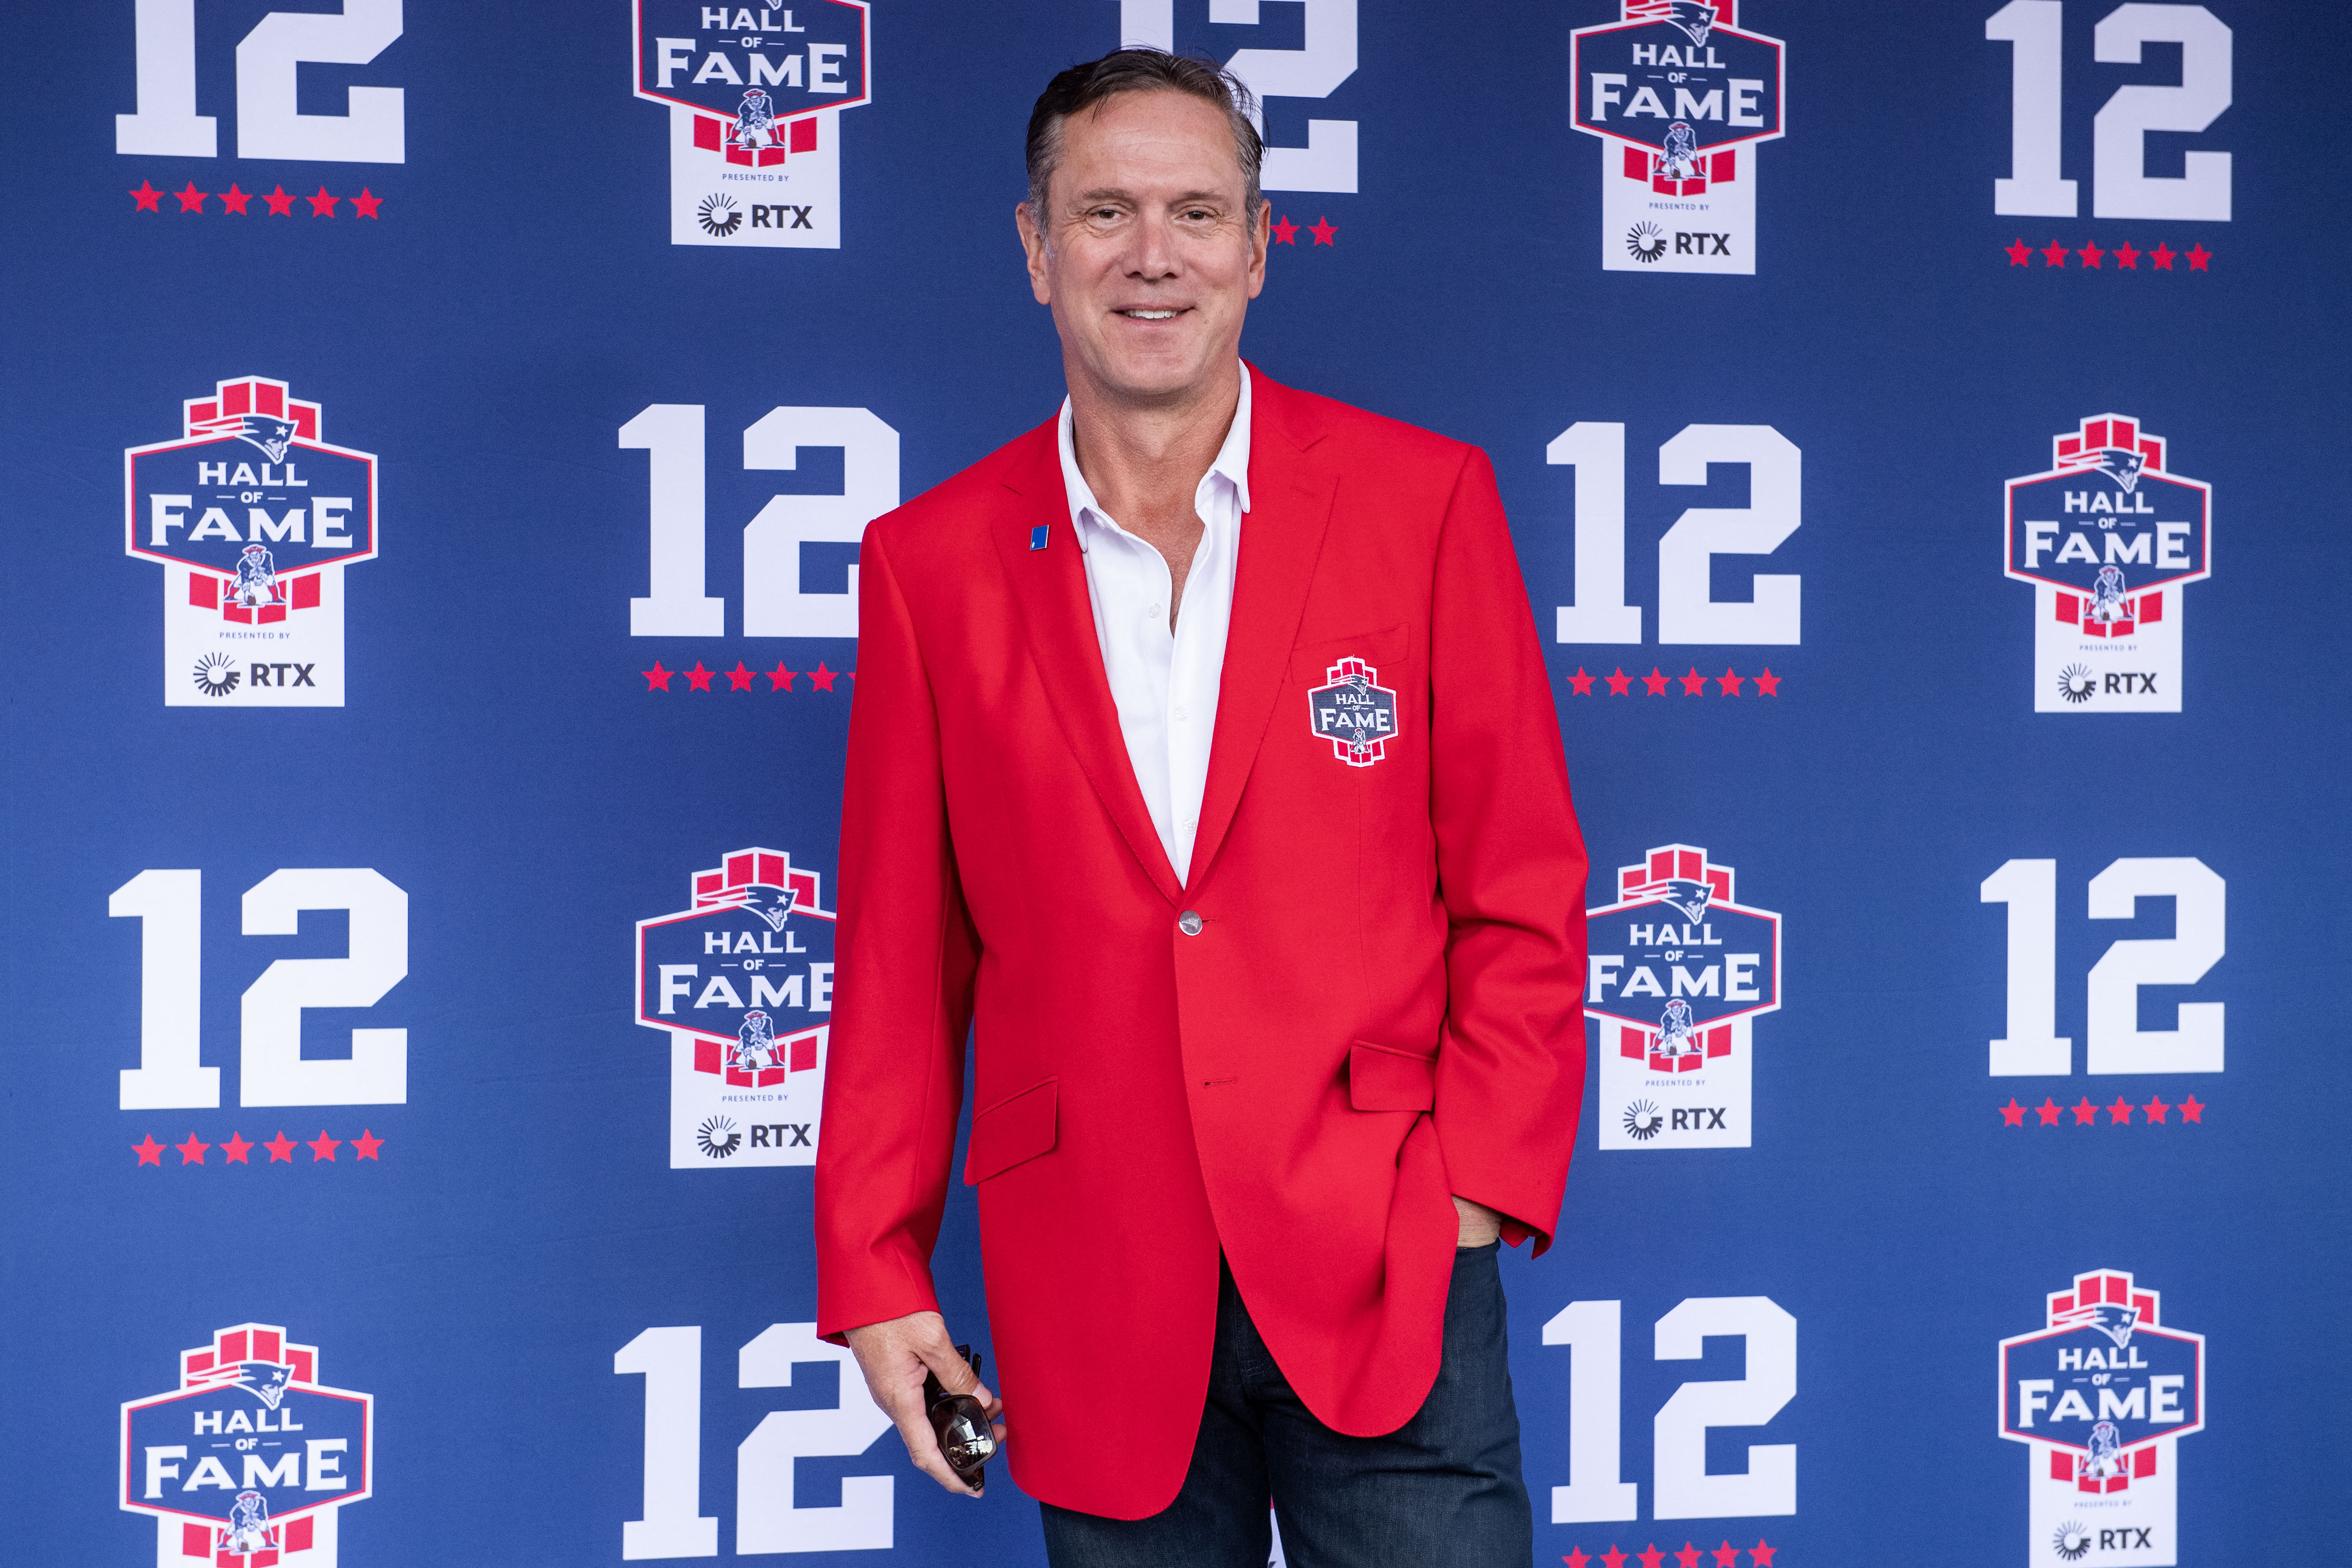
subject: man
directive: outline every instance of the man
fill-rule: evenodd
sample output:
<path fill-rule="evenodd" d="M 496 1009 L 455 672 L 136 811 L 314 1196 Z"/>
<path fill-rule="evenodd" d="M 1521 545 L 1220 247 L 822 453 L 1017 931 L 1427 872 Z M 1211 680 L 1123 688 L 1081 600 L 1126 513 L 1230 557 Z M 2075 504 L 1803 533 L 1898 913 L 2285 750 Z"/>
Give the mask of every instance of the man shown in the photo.
<path fill-rule="evenodd" d="M 1060 416 L 869 528 L 861 557 L 861 652 L 845 786 L 836 1000 L 816 1191 L 820 1332 L 846 1341 L 919 1465 L 953 1490 L 920 1399 L 926 1370 L 1001 1414 L 1013 1475 L 1040 1501 L 1056 1568 L 1265 1562 L 1271 1495 L 1294 1564 L 1526 1564 L 1532 1537 L 1507 1376 L 1496 1236 L 1549 1245 L 1582 1100 L 1582 857 L 1551 698 L 1489 464 L 1475 449 L 1280 385 L 1238 359 L 1244 309 L 1264 284 L 1268 224 L 1244 90 L 1207 62 L 1126 49 L 1055 78 L 1030 122 L 1029 197 L 1015 213 L 1033 286 L 1060 331 L 1069 395 Z M 977 1025 L 975 1112 L 963 1179 L 976 1184 L 1002 1405 L 956 1357 L 929 1278 L 957 1127 L 967 1025 Z"/>

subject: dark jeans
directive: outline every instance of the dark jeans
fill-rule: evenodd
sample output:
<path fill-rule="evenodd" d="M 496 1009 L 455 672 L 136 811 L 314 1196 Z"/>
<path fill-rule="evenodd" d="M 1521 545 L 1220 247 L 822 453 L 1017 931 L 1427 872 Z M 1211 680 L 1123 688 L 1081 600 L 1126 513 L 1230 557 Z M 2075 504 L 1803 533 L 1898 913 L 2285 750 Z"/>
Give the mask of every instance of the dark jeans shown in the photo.
<path fill-rule="evenodd" d="M 1055 1568 L 1265 1568 L 1272 1550 L 1266 1502 L 1271 1495 L 1289 1568 L 1526 1568 L 1532 1556 L 1532 1523 L 1507 1367 L 1505 1302 L 1498 1270 L 1499 1244 L 1456 1251 L 1444 1318 L 1443 1359 L 1435 1384 L 1420 1411 L 1399 1430 L 1379 1437 L 1349 1437 L 1323 1426 L 1292 1391 L 1249 1317 L 1228 1271 L 1223 1274 L 1206 1406 L 1186 1481 L 1171 1507 L 1144 1520 L 1126 1522 L 1042 1504 L 1048 1562 Z"/>

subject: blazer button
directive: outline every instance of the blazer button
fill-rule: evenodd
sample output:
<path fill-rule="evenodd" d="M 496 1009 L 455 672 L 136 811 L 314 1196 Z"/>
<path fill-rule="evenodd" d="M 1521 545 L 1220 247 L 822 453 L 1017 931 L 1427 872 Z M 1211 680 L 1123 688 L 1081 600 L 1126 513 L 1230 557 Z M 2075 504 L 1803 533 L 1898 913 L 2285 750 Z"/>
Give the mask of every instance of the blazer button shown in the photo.
<path fill-rule="evenodd" d="M 1197 912 L 1192 910 L 1185 910 L 1181 915 L 1178 921 L 1179 929 L 1187 936 L 1194 936 L 1200 933 L 1203 926 L 1202 917 Z"/>

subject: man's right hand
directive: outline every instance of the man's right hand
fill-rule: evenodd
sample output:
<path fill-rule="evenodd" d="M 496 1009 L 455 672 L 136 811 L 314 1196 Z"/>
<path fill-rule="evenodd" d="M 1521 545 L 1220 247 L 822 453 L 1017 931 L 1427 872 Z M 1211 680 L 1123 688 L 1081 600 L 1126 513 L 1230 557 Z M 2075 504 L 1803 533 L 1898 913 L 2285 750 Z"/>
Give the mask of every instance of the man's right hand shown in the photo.
<path fill-rule="evenodd" d="M 934 1373 L 948 1393 L 971 1394 L 984 1405 L 1001 1452 L 1005 1437 L 1001 1405 L 955 1350 L 940 1313 L 927 1310 L 849 1330 L 845 1336 L 877 1405 L 894 1421 L 914 1463 L 949 1490 L 970 1496 L 981 1495 L 955 1476 L 941 1454 L 928 1415 L 924 1394 L 926 1373 Z"/>

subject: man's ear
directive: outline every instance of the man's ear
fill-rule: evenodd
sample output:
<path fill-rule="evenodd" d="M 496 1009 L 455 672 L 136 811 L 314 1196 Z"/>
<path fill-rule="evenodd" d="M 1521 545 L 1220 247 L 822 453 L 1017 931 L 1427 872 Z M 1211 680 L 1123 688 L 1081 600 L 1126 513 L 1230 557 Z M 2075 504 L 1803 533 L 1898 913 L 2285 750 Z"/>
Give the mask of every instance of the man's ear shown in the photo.
<path fill-rule="evenodd" d="M 1016 204 L 1014 211 L 1016 228 L 1024 247 L 1027 269 L 1035 300 L 1041 304 L 1049 304 L 1051 300 L 1046 237 L 1037 221 L 1029 203 L 1025 201 Z"/>
<path fill-rule="evenodd" d="M 1271 203 L 1262 196 L 1251 229 L 1252 258 L 1249 272 L 1249 298 L 1257 299 L 1264 286 L 1270 238 Z"/>

